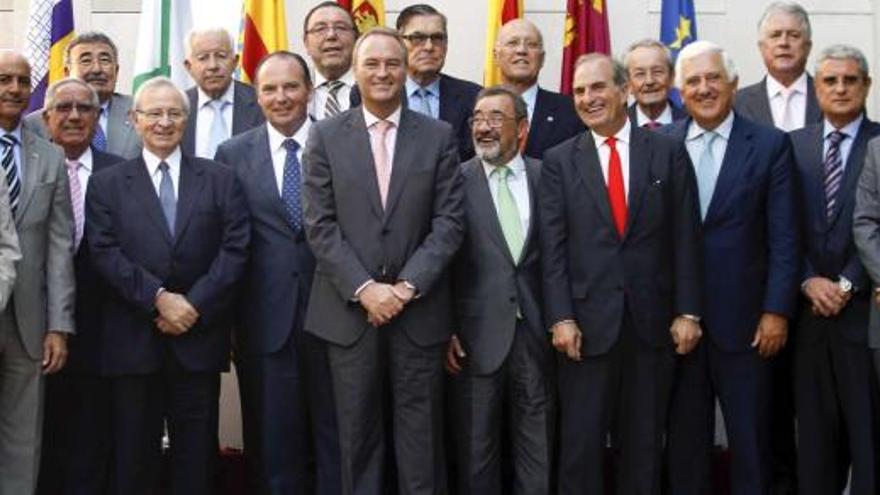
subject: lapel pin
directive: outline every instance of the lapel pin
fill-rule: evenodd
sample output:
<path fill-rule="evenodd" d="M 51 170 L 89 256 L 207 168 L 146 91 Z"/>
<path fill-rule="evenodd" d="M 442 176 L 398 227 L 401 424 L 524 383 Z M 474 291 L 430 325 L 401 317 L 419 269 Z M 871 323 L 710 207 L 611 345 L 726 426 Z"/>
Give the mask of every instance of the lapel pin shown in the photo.
<path fill-rule="evenodd" d="M 554 117 L 552 116 L 547 116 L 547 119 L 545 119 L 549 122 L 553 122 L 554 121 Z"/>

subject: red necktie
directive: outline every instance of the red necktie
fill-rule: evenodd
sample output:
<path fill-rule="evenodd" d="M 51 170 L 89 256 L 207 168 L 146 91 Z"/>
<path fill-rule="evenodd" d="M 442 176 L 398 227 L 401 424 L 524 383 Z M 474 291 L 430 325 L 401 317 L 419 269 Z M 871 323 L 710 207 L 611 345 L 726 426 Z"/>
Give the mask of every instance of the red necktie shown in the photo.
<path fill-rule="evenodd" d="M 605 140 L 610 150 L 608 166 L 608 180 L 607 184 L 609 201 L 614 222 L 621 239 L 623 237 L 625 229 L 627 217 L 627 208 L 621 161 L 619 154 L 616 148 L 616 138 L 610 137 Z"/>

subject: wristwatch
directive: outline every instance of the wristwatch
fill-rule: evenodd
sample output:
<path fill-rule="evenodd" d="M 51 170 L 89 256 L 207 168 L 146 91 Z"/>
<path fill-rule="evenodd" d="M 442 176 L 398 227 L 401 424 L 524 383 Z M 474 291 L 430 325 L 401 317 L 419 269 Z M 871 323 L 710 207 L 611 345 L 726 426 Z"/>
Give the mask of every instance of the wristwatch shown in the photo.
<path fill-rule="evenodd" d="M 838 281 L 838 285 L 840 290 L 845 293 L 850 293 L 853 289 L 853 285 L 851 281 L 845 277 L 840 276 Z"/>

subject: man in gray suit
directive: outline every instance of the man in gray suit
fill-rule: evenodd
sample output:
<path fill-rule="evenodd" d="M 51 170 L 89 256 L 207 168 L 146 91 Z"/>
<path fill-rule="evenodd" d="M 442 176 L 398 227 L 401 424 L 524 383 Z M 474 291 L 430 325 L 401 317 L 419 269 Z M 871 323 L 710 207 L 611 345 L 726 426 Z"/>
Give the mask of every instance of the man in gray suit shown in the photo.
<path fill-rule="evenodd" d="M 453 336 L 447 351 L 447 370 L 458 377 L 453 383 L 452 393 L 456 418 L 455 433 L 459 464 L 459 494 L 502 493 L 501 462 L 501 426 L 507 403 L 511 412 L 510 431 L 514 469 L 514 492 L 532 494 L 549 493 L 550 480 L 552 388 L 549 378 L 551 352 L 541 313 L 541 275 L 539 254 L 536 198 L 539 178 L 540 161 L 520 155 L 519 145 L 528 133 L 527 107 L 523 99 L 511 90 L 498 86 L 482 90 L 478 95 L 472 119 L 472 136 L 477 156 L 462 165 L 465 201 L 465 239 L 453 265 L 453 290 L 457 336 Z"/>
<path fill-rule="evenodd" d="M 317 262 L 304 329 L 327 341 L 340 438 L 342 493 L 384 493 L 385 423 L 392 424 L 399 490 L 411 494 L 447 492 L 442 434 L 443 359 L 452 326 L 450 286 L 447 268 L 462 240 L 463 230 L 458 152 L 451 126 L 402 107 L 400 93 L 406 74 L 406 49 L 397 31 L 377 27 L 360 38 L 354 49 L 354 72 L 364 103 L 333 118 L 314 123 L 305 150 L 304 217 L 306 235 Z M 385 391 L 390 389 L 392 407 L 385 412 Z"/>
<path fill-rule="evenodd" d="M 31 71 L 26 58 L 12 51 L 0 51 L 0 163 L 9 188 L 8 195 L 24 257 L 18 267 L 11 303 L 0 315 L 0 450 L 0 494 L 28 494 L 34 492 L 40 457 L 41 428 L 44 375 L 56 372 L 65 365 L 67 354 L 66 337 L 73 332 L 74 275 L 72 254 L 74 225 L 64 156 L 60 150 L 22 127 L 21 118 L 30 98 Z M 9 277 L 0 276 L 5 284 Z"/>
<path fill-rule="evenodd" d="M 98 122 L 92 140 L 92 147 L 98 151 L 109 153 L 130 159 L 140 155 L 142 143 L 131 123 L 129 117 L 132 101 L 130 96 L 116 93 L 115 88 L 119 70 L 117 46 L 106 34 L 99 32 L 85 32 L 73 38 L 66 48 L 64 70 L 66 76 L 76 77 L 86 82 L 97 92 L 100 103 Z M 25 118 L 25 127 L 48 140 L 49 133 L 43 120 L 43 112 L 39 111 L 32 113 Z"/>

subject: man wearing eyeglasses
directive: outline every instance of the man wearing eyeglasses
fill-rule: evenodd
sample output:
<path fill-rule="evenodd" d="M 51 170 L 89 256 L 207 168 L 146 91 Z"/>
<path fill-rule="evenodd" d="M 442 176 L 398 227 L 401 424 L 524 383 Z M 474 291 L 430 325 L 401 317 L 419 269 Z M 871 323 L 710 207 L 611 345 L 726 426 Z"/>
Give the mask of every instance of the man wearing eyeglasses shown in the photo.
<path fill-rule="evenodd" d="M 402 9 L 397 19 L 397 29 L 404 39 L 408 52 L 408 74 L 405 86 L 407 104 L 410 109 L 434 118 L 438 118 L 447 122 L 453 127 L 458 144 L 459 158 L 464 162 L 475 155 L 470 127 L 467 122 L 472 112 L 476 96 L 480 89 L 479 85 L 441 73 L 444 64 L 448 46 L 447 21 L 446 17 L 430 5 L 422 4 L 415 4 Z"/>
<path fill-rule="evenodd" d="M 215 494 L 220 372 L 228 368 L 234 290 L 247 262 L 250 228 L 248 207 L 234 171 L 218 163 L 184 154 L 180 148 L 189 109 L 187 98 L 168 78 L 156 77 L 142 84 L 134 98 L 133 122 L 144 143 L 143 156 L 117 165 L 91 178 L 86 196 L 86 236 L 92 264 L 109 288 L 101 303 L 101 362 L 111 382 L 111 419 L 105 426 L 113 437 L 109 493 L 148 494 L 160 493 L 161 438 L 166 420 L 170 437 L 168 493 Z"/>
<path fill-rule="evenodd" d="M 315 69 L 314 79 L 315 85 L 315 93 L 312 99 L 309 111 L 312 117 L 319 120 L 331 117 L 360 104 L 360 95 L 355 85 L 355 79 L 351 69 L 353 47 L 358 34 L 352 14 L 334 1 L 324 1 L 310 10 L 305 17 L 303 26 L 305 47 Z"/>
<path fill-rule="evenodd" d="M 97 122 L 92 139 L 92 148 L 129 159 L 139 156 L 142 146 L 141 141 L 130 121 L 131 97 L 114 92 L 119 70 L 117 46 L 106 34 L 99 32 L 86 32 L 76 36 L 66 47 L 64 65 L 64 74 L 87 82 L 97 93 L 100 104 Z M 25 118 L 25 126 L 47 140 L 51 135 L 45 125 L 43 112 L 34 112 Z"/>

